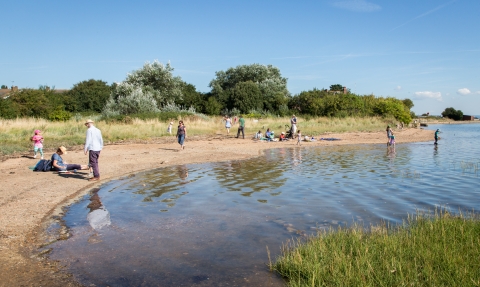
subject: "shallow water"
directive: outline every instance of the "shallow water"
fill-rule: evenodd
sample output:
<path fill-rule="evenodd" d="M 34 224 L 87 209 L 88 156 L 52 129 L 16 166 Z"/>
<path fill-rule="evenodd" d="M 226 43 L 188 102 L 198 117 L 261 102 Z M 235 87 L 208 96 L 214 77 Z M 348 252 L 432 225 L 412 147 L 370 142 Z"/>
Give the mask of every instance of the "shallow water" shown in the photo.
<path fill-rule="evenodd" d="M 478 167 L 480 162 L 480 149 L 475 141 L 480 137 L 480 124 L 431 126 L 442 130 L 441 139 L 437 148 L 432 142 L 397 145 L 395 152 L 384 145 L 368 145 L 304 148 L 286 148 L 267 151 L 264 156 L 249 160 L 187 165 L 153 170 L 103 184 L 97 194 L 89 195 L 71 207 L 64 219 L 72 234 L 70 239 L 50 245 L 53 250 L 50 257 L 63 263 L 81 283 L 103 286 L 283 286 L 282 279 L 268 271 L 267 245 L 273 260 L 279 253 L 281 244 L 290 239 L 314 233 L 318 230 L 347 225 L 355 222 L 367 225 L 385 220 L 397 224 L 417 210 L 432 210 L 439 206 L 450 208 L 451 211 L 479 209 Z"/>

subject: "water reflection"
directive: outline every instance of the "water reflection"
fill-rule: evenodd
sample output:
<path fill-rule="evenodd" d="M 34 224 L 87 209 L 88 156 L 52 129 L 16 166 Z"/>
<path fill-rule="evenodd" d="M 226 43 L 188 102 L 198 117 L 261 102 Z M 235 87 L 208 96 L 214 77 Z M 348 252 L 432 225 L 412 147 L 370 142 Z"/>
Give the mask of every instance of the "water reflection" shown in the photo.
<path fill-rule="evenodd" d="M 99 230 L 103 227 L 111 224 L 110 215 L 108 211 L 102 203 L 99 196 L 97 192 L 94 192 L 90 198 L 90 202 L 87 206 L 89 212 L 87 215 L 87 219 L 91 227 L 95 230 Z"/>
<path fill-rule="evenodd" d="M 91 196 L 88 205 L 84 202 L 72 206 L 65 218 L 66 223 L 74 230 L 72 239 L 54 244 L 52 258 L 61 261 L 84 284 L 127 286 L 171 286 L 200 284 L 204 286 L 283 286 L 282 280 L 269 272 L 265 265 L 268 260 L 265 247 L 268 246 L 274 259 L 282 243 L 293 237 L 309 235 L 332 227 L 345 226 L 355 222 L 367 225 L 384 220 L 399 224 L 410 213 L 420 210 L 430 210 L 438 206 L 448 206 L 453 210 L 480 209 L 477 165 L 480 148 L 473 144 L 480 133 L 476 130 L 468 130 L 468 137 L 458 131 L 453 145 L 449 140 L 450 127 L 445 129 L 440 153 L 437 146 L 431 153 L 432 143 L 402 144 L 386 151 L 384 145 L 341 146 L 269 150 L 262 156 L 248 160 L 178 166 L 150 171 L 104 184 L 97 197 Z M 103 228 L 91 250 L 84 245 L 89 242 L 88 232 L 81 232 L 91 222 L 85 222 L 85 216 L 97 210 L 97 206 L 108 206 L 115 228 Z M 111 266 L 108 271 L 103 270 L 105 265 Z"/>
<path fill-rule="evenodd" d="M 179 175 L 179 177 L 183 182 L 181 183 L 185 183 L 185 181 L 188 177 L 188 169 L 186 165 L 181 165 L 177 167 L 177 171 Z"/>

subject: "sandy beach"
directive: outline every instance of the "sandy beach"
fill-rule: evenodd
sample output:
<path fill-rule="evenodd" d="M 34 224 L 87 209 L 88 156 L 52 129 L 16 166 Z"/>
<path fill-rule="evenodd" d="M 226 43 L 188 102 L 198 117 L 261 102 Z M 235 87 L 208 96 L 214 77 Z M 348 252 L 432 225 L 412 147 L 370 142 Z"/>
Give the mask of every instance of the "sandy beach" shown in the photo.
<path fill-rule="evenodd" d="M 30 154 L 8 159 L 0 163 L 0 175 L 1 179 L 0 196 L 0 286 L 79 286 L 70 275 L 65 273 L 53 262 L 46 260 L 38 255 L 37 248 L 44 243 L 43 231 L 54 215 L 62 215 L 62 207 L 67 206 L 76 199 L 93 189 L 110 180 L 142 171 L 174 165 L 231 160 L 240 160 L 262 155 L 264 150 L 273 148 L 286 147 L 296 148 L 295 141 L 281 142 L 260 142 L 249 139 L 237 139 L 232 135 L 219 134 L 211 137 L 187 137 L 185 150 L 180 150 L 175 137 L 166 137 L 159 140 L 137 143 L 121 143 L 105 146 L 101 154 L 99 162 L 102 181 L 92 183 L 86 179 L 87 170 L 74 174 L 59 174 L 55 172 L 33 172 L 28 167 L 33 166 L 38 160 L 33 159 Z M 385 144 L 387 140 L 385 131 L 372 133 L 350 133 L 322 135 L 318 137 L 339 138 L 341 141 L 327 141 L 305 142 L 300 148 L 316 146 L 324 146 L 354 144 Z M 395 131 L 396 143 L 433 141 L 433 131 L 413 128 Z M 89 159 L 78 146 L 62 157 L 68 163 L 86 164 Z M 50 159 L 51 153 L 46 153 L 46 158 Z"/>

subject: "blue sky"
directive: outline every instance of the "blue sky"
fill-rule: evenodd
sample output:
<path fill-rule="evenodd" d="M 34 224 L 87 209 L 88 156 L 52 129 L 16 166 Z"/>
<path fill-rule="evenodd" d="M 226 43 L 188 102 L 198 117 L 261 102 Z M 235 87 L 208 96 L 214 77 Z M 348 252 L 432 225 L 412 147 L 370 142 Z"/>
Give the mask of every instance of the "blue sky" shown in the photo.
<path fill-rule="evenodd" d="M 315 88 L 327 88 L 332 84 L 342 84 L 357 94 L 370 94 L 412 99 L 415 105 L 413 109 L 417 114 L 425 113 L 438 114 L 448 107 L 462 110 L 466 114 L 480 114 L 480 1 L 476 0 L 446 1 L 442 0 L 402 1 L 351 0 L 299 1 L 262 0 L 224 1 L 189 1 L 185 0 L 169 1 L 25 1 L 19 0 L 2 3 L 0 70 L 0 84 L 36 88 L 40 85 L 54 86 L 58 89 L 71 88 L 75 83 L 94 78 L 110 83 L 124 80 L 128 73 L 156 59 L 164 63 L 170 62 L 176 74 L 202 92 L 210 91 L 208 84 L 215 76 L 215 72 L 239 65 L 258 63 L 275 65 L 288 80 L 288 88 L 293 95 Z"/>

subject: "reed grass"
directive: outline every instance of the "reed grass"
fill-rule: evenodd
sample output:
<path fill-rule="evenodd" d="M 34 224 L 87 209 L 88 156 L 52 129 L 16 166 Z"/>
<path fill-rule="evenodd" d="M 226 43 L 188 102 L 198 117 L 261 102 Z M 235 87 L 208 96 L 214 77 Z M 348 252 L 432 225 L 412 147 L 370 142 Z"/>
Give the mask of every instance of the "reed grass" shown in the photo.
<path fill-rule="evenodd" d="M 369 231 L 357 225 L 351 227 L 321 232 L 305 241 L 293 240 L 283 246 L 281 256 L 269 266 L 288 279 L 288 286 L 480 286 L 480 218 L 474 213 L 453 215 L 441 209 L 432 214 L 419 214 L 409 216 L 402 226 L 391 227 L 386 224 L 371 226 Z"/>
<path fill-rule="evenodd" d="M 78 115 L 66 122 L 54 122 L 39 118 L 20 118 L 9 120 L 0 119 L 0 154 L 5 155 L 26 152 L 32 149 L 31 138 L 35 129 L 41 130 L 44 138 L 44 149 L 53 150 L 62 145 L 67 147 L 82 145 L 84 141 L 86 129 L 84 123 L 88 117 L 96 121 L 96 126 L 101 130 L 106 143 L 111 143 L 123 141 L 143 141 L 168 136 L 167 129 L 169 121 L 162 121 L 158 119 L 129 119 L 128 123 L 102 120 L 99 115 L 83 116 Z M 392 124 L 393 120 L 373 117 L 369 118 L 334 118 L 298 118 L 298 129 L 302 130 L 302 135 L 319 135 L 329 133 L 335 133 L 361 131 L 380 131 L 385 129 L 386 124 Z M 189 136 L 201 135 L 210 136 L 220 134 L 227 134 L 221 117 L 208 117 L 187 116 L 184 120 Z M 257 130 L 265 131 L 268 127 L 279 135 L 281 131 L 286 131 L 291 118 L 267 118 L 265 119 L 246 119 L 246 126 L 245 131 L 247 136 L 253 136 Z M 179 119 L 172 119 L 174 123 L 174 134 Z M 231 134 L 236 134 L 237 128 L 235 125 L 231 130 Z"/>

